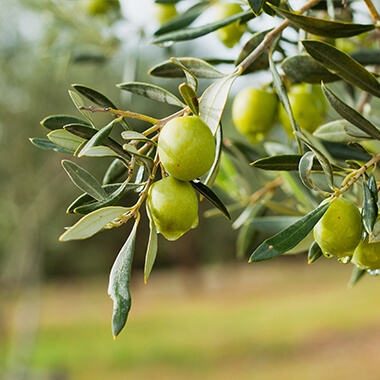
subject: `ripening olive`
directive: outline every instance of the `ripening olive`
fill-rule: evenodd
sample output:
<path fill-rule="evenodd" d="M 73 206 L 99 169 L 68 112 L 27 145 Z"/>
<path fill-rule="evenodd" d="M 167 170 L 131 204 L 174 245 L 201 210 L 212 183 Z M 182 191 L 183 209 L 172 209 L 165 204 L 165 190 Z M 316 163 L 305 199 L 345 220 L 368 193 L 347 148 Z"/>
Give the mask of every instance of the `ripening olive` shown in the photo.
<path fill-rule="evenodd" d="M 231 48 L 237 43 L 238 43 L 241 37 L 246 30 L 246 25 L 242 24 L 241 25 L 239 20 L 238 20 L 230 24 L 217 30 L 216 34 L 220 41 L 227 47 Z M 214 13 L 213 12 L 214 21 L 218 21 L 231 16 L 238 13 L 243 12 L 243 10 L 241 6 L 235 3 L 218 3 L 213 7 Z"/>
<path fill-rule="evenodd" d="M 159 232 L 168 240 L 176 240 L 189 230 L 198 226 L 198 201 L 196 193 L 192 185 L 188 182 L 178 180 L 169 176 L 153 183 L 149 190 L 147 200 L 147 205 L 149 213 L 155 224 Z"/>
<path fill-rule="evenodd" d="M 291 87 L 288 93 L 289 100 L 292 110 L 294 119 L 296 120 L 300 128 L 312 133 L 316 130 L 317 127 L 323 123 L 327 107 L 327 103 L 321 90 L 320 86 L 307 84 L 298 84 Z M 279 120 L 285 130 L 289 136 L 292 136 L 293 130 L 288 116 L 282 104 L 279 109 Z"/>
<path fill-rule="evenodd" d="M 158 151 L 161 162 L 167 173 L 177 179 L 187 181 L 195 179 L 205 174 L 211 167 L 214 160 L 216 148 L 215 147 L 215 141 L 212 133 L 208 126 L 197 116 L 184 116 L 173 119 L 166 123 L 159 135 L 158 144 Z"/>
<path fill-rule="evenodd" d="M 360 242 L 355 251 L 351 262 L 353 263 L 361 269 L 366 270 L 380 270 L 380 242 L 370 243 L 368 242 L 368 238 L 364 241 L 360 241 Z"/>
<path fill-rule="evenodd" d="M 343 262 L 348 262 L 361 239 L 362 222 L 360 212 L 354 203 L 346 199 L 339 197 L 332 202 L 326 212 L 314 227 L 314 236 L 315 240 L 320 247 L 324 255 L 328 257 L 335 256 Z"/>
<path fill-rule="evenodd" d="M 275 93 L 253 88 L 245 88 L 236 95 L 232 105 L 232 120 L 237 130 L 248 138 L 251 143 L 255 144 L 261 141 L 272 128 L 277 118 L 278 99 Z"/>

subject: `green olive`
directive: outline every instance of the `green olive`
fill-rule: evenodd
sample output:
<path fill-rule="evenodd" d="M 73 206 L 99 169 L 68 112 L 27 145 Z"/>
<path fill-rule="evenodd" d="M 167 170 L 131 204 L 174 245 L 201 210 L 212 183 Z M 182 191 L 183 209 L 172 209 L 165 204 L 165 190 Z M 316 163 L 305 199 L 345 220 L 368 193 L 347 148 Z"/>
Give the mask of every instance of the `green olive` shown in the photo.
<path fill-rule="evenodd" d="M 208 126 L 197 116 L 184 116 L 173 119 L 165 125 L 160 133 L 158 143 L 158 152 L 161 162 L 167 173 L 176 178 L 185 181 L 189 181 L 197 178 L 207 173 L 213 163 L 216 150 L 214 137 Z"/>
<path fill-rule="evenodd" d="M 198 223 L 198 199 L 195 191 L 192 185 L 188 182 L 181 181 L 176 179 L 171 176 L 169 176 L 153 183 L 149 190 L 147 200 L 147 205 L 150 217 L 152 218 L 159 232 L 168 240 L 174 241 L 181 237 L 185 233 L 191 229 L 197 227 Z"/>
<path fill-rule="evenodd" d="M 327 103 L 321 90 L 320 86 L 307 84 L 298 84 L 291 87 L 288 93 L 289 100 L 292 110 L 294 119 L 296 120 L 300 128 L 312 133 L 316 130 L 317 127 L 323 123 L 327 107 Z M 289 136 L 293 136 L 293 130 L 288 116 L 282 104 L 279 109 L 279 120 L 285 130 Z"/>
<path fill-rule="evenodd" d="M 320 247 L 324 255 L 328 257 L 335 256 L 343 262 L 348 262 L 352 256 L 361 239 L 362 223 L 360 212 L 354 203 L 346 199 L 339 197 L 332 202 L 326 212 L 314 227 L 314 236 L 315 240 Z"/>
<path fill-rule="evenodd" d="M 239 42 L 241 37 L 246 30 L 246 25 L 242 24 L 241 25 L 239 20 L 217 30 L 216 34 L 220 41 L 227 47 L 232 48 L 235 44 Z M 243 11 L 242 7 L 235 3 L 218 3 L 213 7 L 214 13 L 213 12 L 214 21 L 218 21 L 223 19 L 234 15 Z"/>
<path fill-rule="evenodd" d="M 353 263 L 361 269 L 368 270 L 380 270 L 380 242 L 368 243 L 368 238 L 364 241 L 360 241 L 360 242 L 355 251 L 351 262 Z"/>
<path fill-rule="evenodd" d="M 176 7 L 174 3 L 155 3 L 154 6 L 154 13 L 156 20 L 160 23 L 158 24 L 163 25 L 165 24 L 174 18 L 178 15 Z"/>
<path fill-rule="evenodd" d="M 246 88 L 239 92 L 234 99 L 232 106 L 232 120 L 238 131 L 248 138 L 251 143 L 255 144 L 261 141 L 273 127 L 277 117 L 278 99 L 275 93 L 269 92 L 254 88 Z"/>
<path fill-rule="evenodd" d="M 89 0 L 87 4 L 87 10 L 89 14 L 94 15 L 101 15 L 105 14 L 112 9 L 119 10 L 120 8 L 119 0 Z"/>

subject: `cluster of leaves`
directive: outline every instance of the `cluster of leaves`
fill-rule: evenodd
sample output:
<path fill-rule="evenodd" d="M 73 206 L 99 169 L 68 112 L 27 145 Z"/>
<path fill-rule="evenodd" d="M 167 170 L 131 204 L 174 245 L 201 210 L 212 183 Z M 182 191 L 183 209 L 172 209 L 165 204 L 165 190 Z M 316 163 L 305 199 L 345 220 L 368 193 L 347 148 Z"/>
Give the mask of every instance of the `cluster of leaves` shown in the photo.
<path fill-rule="evenodd" d="M 112 329 L 115 338 L 125 325 L 131 304 L 129 282 L 141 207 L 153 182 L 160 177 L 160 162 L 156 149 L 160 129 L 171 119 L 188 114 L 198 115 L 209 126 L 217 141 L 217 152 L 213 166 L 205 177 L 191 182 L 197 191 L 226 216 L 236 212 L 232 227 L 239 230 L 236 252 L 242 257 L 250 252 L 256 232 L 263 229 L 273 235 L 262 243 L 250 256 L 249 262 L 267 260 L 289 252 L 298 253 L 309 249 L 309 263 L 323 256 L 310 238 L 310 233 L 330 204 L 320 202 L 327 197 L 335 197 L 343 193 L 361 203 L 364 229 L 376 241 L 380 239 L 380 225 L 377 220 L 377 189 L 375 169 L 380 156 L 359 143 L 380 141 L 380 132 L 369 115 L 365 115 L 365 106 L 380 97 L 380 85 L 375 73 L 366 68 L 379 64 L 379 51 L 375 47 L 379 18 L 374 8 L 369 7 L 374 23 L 364 24 L 336 20 L 336 14 L 350 12 L 348 4 L 331 1 L 310 0 L 298 11 L 290 10 L 288 2 L 249 0 L 245 11 L 221 20 L 194 27 L 192 23 L 211 8 L 216 1 L 197 1 L 173 20 L 156 31 L 152 42 L 160 46 L 201 37 L 236 21 L 254 27 L 256 19 L 268 15 L 285 19 L 276 28 L 252 33 L 234 63 L 217 59 L 207 60 L 192 57 L 172 58 L 153 67 L 149 73 L 156 77 L 185 78 L 179 89 L 181 98 L 161 87 L 147 83 L 134 82 L 118 84 L 119 89 L 177 107 L 176 112 L 162 119 L 118 109 L 109 99 L 97 91 L 82 85 L 74 85 L 70 96 L 82 116 L 53 115 L 44 119 L 41 124 L 50 130 L 46 139 L 33 138 L 32 143 L 41 148 L 80 157 L 114 158 L 100 183 L 88 172 L 73 161 L 63 160 L 62 166 L 76 186 L 84 192 L 68 207 L 67 212 L 82 215 L 81 219 L 61 235 L 60 241 L 87 238 L 101 231 L 121 226 L 130 220 L 135 220 L 132 229 L 116 259 L 110 275 L 109 293 L 114 302 Z M 294 132 L 294 139 L 285 142 L 272 136 L 260 146 L 254 146 L 245 141 L 223 138 L 221 121 L 231 88 L 236 78 L 268 69 L 273 77 L 272 85 L 290 118 Z M 335 113 L 333 120 L 319 127 L 313 136 L 301 130 L 293 116 L 287 93 L 288 83 L 321 83 L 325 96 Z M 151 220 L 151 231 L 146 252 L 145 281 L 151 271 L 157 252 L 157 231 Z M 367 46 L 348 55 L 338 48 L 338 42 L 349 37 L 358 38 L 358 47 Z M 103 112 L 114 117 L 107 125 L 97 129 L 92 117 L 93 112 Z M 149 123 L 144 132 L 133 131 L 128 121 L 131 117 Z M 121 198 L 132 193 L 137 194 L 137 202 L 127 207 L 118 205 Z M 231 201 L 226 207 L 212 189 L 213 185 L 225 192 Z M 283 33 L 290 28 L 307 38 L 291 40 Z M 205 78 L 213 83 L 200 95 L 197 81 Z M 231 64 L 230 73 L 224 74 L 215 67 L 220 63 Z M 288 54 L 284 45 L 299 46 L 295 54 Z M 352 284 L 365 272 L 355 268 Z M 86 106 L 82 97 L 87 98 L 92 105 Z M 159 1 L 173 4 L 179 1 Z"/>

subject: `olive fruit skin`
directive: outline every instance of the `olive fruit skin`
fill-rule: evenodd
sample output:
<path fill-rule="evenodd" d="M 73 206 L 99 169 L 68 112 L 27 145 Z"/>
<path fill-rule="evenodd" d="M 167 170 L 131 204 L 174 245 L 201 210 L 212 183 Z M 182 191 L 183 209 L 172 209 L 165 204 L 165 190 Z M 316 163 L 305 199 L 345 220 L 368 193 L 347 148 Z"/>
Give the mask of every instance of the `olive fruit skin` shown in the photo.
<path fill-rule="evenodd" d="M 165 3 L 154 3 L 154 15 L 156 19 L 160 25 L 164 25 L 165 24 L 174 18 L 178 15 L 175 4 L 173 3 L 163 4 Z"/>
<path fill-rule="evenodd" d="M 325 115 L 327 107 L 327 103 L 319 86 L 307 84 L 298 84 L 291 87 L 288 93 L 289 100 L 292 110 L 294 119 L 296 120 L 300 128 L 312 133 L 316 130 L 316 128 L 324 122 Z M 279 109 L 279 120 L 285 130 L 289 136 L 293 136 L 293 130 L 288 116 L 282 104 Z"/>
<path fill-rule="evenodd" d="M 94 15 L 100 15 L 105 14 L 112 9 L 119 10 L 120 8 L 119 0 L 90 0 L 87 5 L 87 10 L 89 14 Z"/>
<path fill-rule="evenodd" d="M 188 182 L 181 181 L 176 179 L 171 176 L 169 176 L 153 183 L 149 189 L 147 199 L 147 205 L 149 214 L 160 233 L 168 240 L 173 241 L 178 239 L 185 233 L 191 229 L 197 227 L 198 223 L 198 199 L 195 191 L 192 185 Z"/>
<path fill-rule="evenodd" d="M 184 116 L 173 119 L 166 123 L 159 135 L 158 144 L 158 152 L 161 162 L 167 173 L 179 180 L 188 181 L 198 178 L 208 172 L 212 165 L 214 160 L 216 150 L 214 137 L 208 126 L 198 116 Z"/>
<path fill-rule="evenodd" d="M 339 259 L 344 259 L 352 257 L 356 248 L 359 243 L 361 238 L 362 224 L 361 215 L 359 210 L 354 203 L 346 199 L 339 197 L 332 202 L 326 212 L 314 227 L 314 239 L 320 247 L 324 255 L 328 257 L 334 256 Z"/>
<path fill-rule="evenodd" d="M 255 88 L 245 88 L 238 93 L 235 98 L 232 105 L 232 120 L 237 130 L 242 134 L 248 138 L 251 143 L 256 144 L 264 138 L 272 128 L 276 121 L 278 108 L 278 99 L 276 94 L 274 93 Z"/>
<path fill-rule="evenodd" d="M 241 37 L 246 30 L 246 26 L 239 23 L 239 20 L 236 21 L 217 30 L 216 34 L 219 39 L 226 47 L 231 48 L 237 43 L 239 42 Z M 235 3 L 217 3 L 213 8 L 214 21 L 218 21 L 238 13 L 243 12 L 243 10 L 241 6 Z"/>
<path fill-rule="evenodd" d="M 368 238 L 364 241 L 360 241 L 355 251 L 351 262 L 361 269 L 366 270 L 380 270 L 380 242 L 370 243 L 368 242 Z"/>

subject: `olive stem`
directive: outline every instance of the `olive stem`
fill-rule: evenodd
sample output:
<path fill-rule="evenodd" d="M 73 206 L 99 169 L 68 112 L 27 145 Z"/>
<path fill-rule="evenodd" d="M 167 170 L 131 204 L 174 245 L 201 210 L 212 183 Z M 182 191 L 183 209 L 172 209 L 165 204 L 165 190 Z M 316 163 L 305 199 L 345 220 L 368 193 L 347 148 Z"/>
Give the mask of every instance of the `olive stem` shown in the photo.
<path fill-rule="evenodd" d="M 339 189 L 337 189 L 336 194 L 340 194 L 346 191 L 364 174 L 371 166 L 375 166 L 380 159 L 380 154 L 373 156 L 371 160 L 370 160 L 366 163 L 360 168 L 354 171 L 347 176 L 346 177 L 343 182 Z"/>
<path fill-rule="evenodd" d="M 364 0 L 365 3 L 370 13 L 373 20 L 377 25 L 380 24 L 380 15 L 373 3 L 372 0 Z"/>

